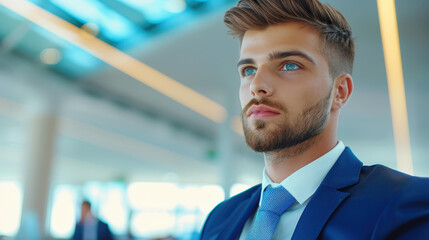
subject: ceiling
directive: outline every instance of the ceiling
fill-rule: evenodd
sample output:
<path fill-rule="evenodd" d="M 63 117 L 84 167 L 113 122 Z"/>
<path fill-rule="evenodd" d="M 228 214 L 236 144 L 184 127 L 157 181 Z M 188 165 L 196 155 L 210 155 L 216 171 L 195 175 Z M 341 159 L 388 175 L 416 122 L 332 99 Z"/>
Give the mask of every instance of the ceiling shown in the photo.
<path fill-rule="evenodd" d="M 0 55 L 0 131 L 4 133 L 0 138 L 0 146 L 2 150 L 0 176 L 11 179 L 21 176 L 25 158 L 28 113 L 41 108 L 55 109 L 60 123 L 55 154 L 55 177 L 56 182 L 77 183 L 89 180 L 107 181 L 116 179 L 158 181 L 171 180 L 185 182 L 220 183 L 227 173 L 234 173 L 235 178 L 231 180 L 251 184 L 259 181 L 263 163 L 261 155 L 252 152 L 246 147 L 242 136 L 233 131 L 229 123 L 219 124 L 214 122 L 119 71 L 105 64 L 74 46 L 0 7 L 0 23 L 0 36 L 3 46 Z M 241 112 L 238 97 L 239 80 L 235 67 L 238 56 L 238 43 L 228 36 L 222 21 L 224 11 L 231 6 L 233 1 L 225 1 L 186 18 L 177 24 L 154 31 L 154 26 L 140 25 L 134 39 L 130 35 L 123 41 L 116 42 L 100 37 L 133 57 L 225 107 L 231 120 Z M 326 0 L 341 11 L 350 22 L 357 47 L 353 77 L 355 88 L 350 101 L 342 111 L 340 120 L 339 137 L 366 164 L 382 164 L 395 168 L 396 160 L 387 84 L 379 26 L 376 1 Z M 407 100 L 409 124 L 415 175 L 429 176 L 428 147 L 429 128 L 425 126 L 429 119 L 429 98 L 426 94 L 429 56 L 428 1 L 424 0 L 396 1 L 398 23 Z M 55 47 L 62 52 L 63 59 L 56 65 L 47 65 L 38 60 L 42 49 Z M 100 0 L 105 6 L 117 7 L 119 0 Z M 55 13 L 55 9 L 49 8 L 49 0 L 37 3 Z M 77 22 L 64 17 L 79 26 Z M 134 26 L 138 20 L 132 19 Z M 225 163 L 224 158 L 232 160 Z"/>

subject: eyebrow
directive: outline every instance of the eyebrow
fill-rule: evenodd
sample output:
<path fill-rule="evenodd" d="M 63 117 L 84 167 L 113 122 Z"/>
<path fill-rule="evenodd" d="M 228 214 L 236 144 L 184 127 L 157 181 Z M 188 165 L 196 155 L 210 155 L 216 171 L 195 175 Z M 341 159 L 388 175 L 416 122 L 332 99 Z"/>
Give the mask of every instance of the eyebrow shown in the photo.
<path fill-rule="evenodd" d="M 237 69 L 240 65 L 247 64 L 254 64 L 255 62 L 253 59 L 249 58 L 245 59 L 243 59 L 238 62 L 237 65 Z"/>
<path fill-rule="evenodd" d="M 296 56 L 301 57 L 309 61 L 314 64 L 315 64 L 315 61 L 308 55 L 301 51 L 286 51 L 282 52 L 278 51 L 273 51 L 275 52 L 270 53 L 268 57 L 269 62 L 270 61 L 278 59 L 280 59 L 292 56 Z"/>
<path fill-rule="evenodd" d="M 270 61 L 277 60 L 275 59 L 280 59 L 292 56 L 296 56 L 301 57 L 309 61 L 314 64 L 315 64 L 315 61 L 308 55 L 303 52 L 299 51 L 284 51 L 282 52 L 278 51 L 274 51 L 269 54 L 268 59 Z M 250 58 L 246 58 L 239 61 L 237 65 L 237 69 L 240 65 L 247 64 L 254 64 L 255 62 L 254 60 Z"/>

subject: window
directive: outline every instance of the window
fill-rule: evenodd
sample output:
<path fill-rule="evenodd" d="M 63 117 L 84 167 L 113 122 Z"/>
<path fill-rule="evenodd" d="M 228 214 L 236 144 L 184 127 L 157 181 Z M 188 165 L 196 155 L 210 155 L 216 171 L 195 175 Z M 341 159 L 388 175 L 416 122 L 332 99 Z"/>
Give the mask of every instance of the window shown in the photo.
<path fill-rule="evenodd" d="M 19 227 L 21 215 L 22 201 L 22 191 L 20 187 L 17 183 L 13 182 L 0 182 L 0 235 L 12 236 L 16 235 Z"/>

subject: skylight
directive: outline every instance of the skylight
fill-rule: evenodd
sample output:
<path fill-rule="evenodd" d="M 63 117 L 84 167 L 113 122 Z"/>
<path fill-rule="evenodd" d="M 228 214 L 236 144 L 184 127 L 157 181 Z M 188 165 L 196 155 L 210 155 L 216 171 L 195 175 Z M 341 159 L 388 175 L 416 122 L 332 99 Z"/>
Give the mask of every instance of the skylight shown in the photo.
<path fill-rule="evenodd" d="M 135 26 L 126 18 L 97 0 L 53 0 L 51 2 L 84 24 L 89 23 L 95 24 L 99 27 L 101 35 L 114 42 L 120 42 L 136 34 L 137 30 Z"/>

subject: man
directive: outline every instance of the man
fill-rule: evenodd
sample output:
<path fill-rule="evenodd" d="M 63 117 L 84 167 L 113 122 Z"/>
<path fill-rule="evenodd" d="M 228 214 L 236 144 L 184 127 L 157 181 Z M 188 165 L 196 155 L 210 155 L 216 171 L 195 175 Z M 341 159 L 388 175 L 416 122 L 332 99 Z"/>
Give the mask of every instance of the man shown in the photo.
<path fill-rule="evenodd" d="M 340 111 L 348 100 L 353 90 L 352 73 L 354 54 L 354 45 L 351 35 L 351 29 L 345 18 L 334 8 L 314 0 L 240 0 L 237 5 L 226 12 L 224 21 L 231 31 L 241 42 L 238 70 L 241 78 L 240 99 L 243 110 L 242 117 L 246 141 L 253 150 L 264 153 L 265 166 L 262 183 L 218 205 L 209 215 L 201 233 L 201 239 L 247 239 L 251 240 L 276 239 L 312 240 L 317 239 L 429 239 L 429 179 L 409 176 L 380 165 L 364 166 L 344 144 L 337 139 L 337 128 Z"/>
<path fill-rule="evenodd" d="M 108 225 L 104 222 L 98 219 L 92 215 L 91 210 L 91 203 L 86 200 L 82 202 L 81 209 L 81 218 L 80 222 L 76 224 L 75 231 L 72 239 L 75 240 L 113 240 L 113 237 Z"/>

